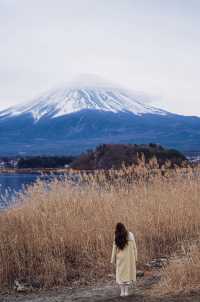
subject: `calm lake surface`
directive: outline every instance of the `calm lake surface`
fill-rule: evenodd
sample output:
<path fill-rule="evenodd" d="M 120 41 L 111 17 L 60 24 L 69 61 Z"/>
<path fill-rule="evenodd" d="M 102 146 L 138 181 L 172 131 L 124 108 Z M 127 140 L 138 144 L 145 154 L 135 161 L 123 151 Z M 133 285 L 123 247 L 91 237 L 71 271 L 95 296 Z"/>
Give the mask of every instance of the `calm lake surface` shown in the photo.
<path fill-rule="evenodd" d="M 4 208 L 14 203 L 16 196 L 17 193 L 22 192 L 26 189 L 27 186 L 32 184 L 37 181 L 37 179 L 41 178 L 41 179 L 46 181 L 50 180 L 53 176 L 41 176 L 41 174 L 14 174 L 8 173 L 10 174 L 4 173 L 0 174 L 0 208 Z"/>
<path fill-rule="evenodd" d="M 47 174 L 46 175 L 38 173 L 32 173 L 28 174 L 24 173 L 0 173 L 0 209 L 4 209 L 5 208 L 13 205 L 16 199 L 17 194 L 22 192 L 25 191 L 28 186 L 33 184 L 38 180 L 44 181 L 47 185 L 47 190 L 48 188 L 48 184 L 52 181 L 56 179 L 61 180 L 66 180 L 70 183 L 74 185 L 78 185 L 80 180 L 80 176 L 75 174 L 65 173 L 66 174 L 61 173 Z"/>

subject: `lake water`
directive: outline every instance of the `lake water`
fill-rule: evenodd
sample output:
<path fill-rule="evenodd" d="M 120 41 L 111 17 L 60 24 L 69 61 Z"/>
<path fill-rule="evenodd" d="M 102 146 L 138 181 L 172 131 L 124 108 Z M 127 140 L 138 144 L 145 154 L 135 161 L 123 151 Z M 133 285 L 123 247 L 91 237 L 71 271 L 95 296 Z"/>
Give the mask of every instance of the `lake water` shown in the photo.
<path fill-rule="evenodd" d="M 10 174 L 4 173 L 0 174 L 0 208 L 4 208 L 8 206 L 14 202 L 17 193 L 21 192 L 26 189 L 27 186 L 32 184 L 35 182 L 40 178 L 44 180 L 48 180 L 48 179 L 53 176 L 42 176 L 39 174 L 14 174 L 8 173 Z"/>
<path fill-rule="evenodd" d="M 55 179 L 61 180 L 65 179 L 66 180 L 70 183 L 74 185 L 78 185 L 80 182 L 80 175 L 76 174 L 64 173 L 66 174 L 60 173 L 42 175 L 39 173 L 28 174 L 22 173 L 16 174 L 18 173 L 0 173 L 0 209 L 11 206 L 14 202 L 15 202 L 17 193 L 23 192 L 30 185 L 35 183 L 39 179 L 48 183 Z"/>

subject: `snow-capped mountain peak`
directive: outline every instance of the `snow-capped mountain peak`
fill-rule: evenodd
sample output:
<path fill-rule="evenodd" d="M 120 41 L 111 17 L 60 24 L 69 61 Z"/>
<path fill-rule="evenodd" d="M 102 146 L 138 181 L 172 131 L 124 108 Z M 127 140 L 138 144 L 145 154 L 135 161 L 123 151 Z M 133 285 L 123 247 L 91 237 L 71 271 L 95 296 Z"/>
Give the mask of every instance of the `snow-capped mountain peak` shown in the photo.
<path fill-rule="evenodd" d="M 115 87 L 102 81 L 90 83 L 82 80 L 81 81 L 73 82 L 61 88 L 49 92 L 30 102 L 10 108 L 1 112 L 0 113 L 0 117 L 11 117 L 31 113 L 35 121 L 37 121 L 46 116 L 53 118 L 55 118 L 86 109 L 93 110 L 108 111 L 116 113 L 119 112 L 129 112 L 136 115 L 151 114 L 166 115 L 166 111 L 156 108 L 145 103 L 144 95 L 129 92 L 123 89 Z"/>
<path fill-rule="evenodd" d="M 32 101 L 0 112 L 0 153 L 2 156 L 9 155 L 54 155 L 79 154 L 100 144 L 147 144 L 151 142 L 165 145 L 171 148 L 177 148 L 181 150 L 198 150 L 200 147 L 200 136 L 199 132 L 200 126 L 200 118 L 194 117 L 187 117 L 174 114 L 156 108 L 149 104 L 149 99 L 144 94 L 128 91 L 125 89 L 92 77 L 92 81 L 83 77 L 82 78 L 62 87 L 46 93 Z"/>

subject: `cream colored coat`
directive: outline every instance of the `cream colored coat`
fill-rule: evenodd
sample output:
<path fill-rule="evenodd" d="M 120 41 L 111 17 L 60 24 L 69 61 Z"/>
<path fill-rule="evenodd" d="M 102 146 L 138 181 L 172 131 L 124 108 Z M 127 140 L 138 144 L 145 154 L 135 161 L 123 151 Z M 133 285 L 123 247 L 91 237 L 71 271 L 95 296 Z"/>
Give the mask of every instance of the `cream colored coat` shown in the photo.
<path fill-rule="evenodd" d="M 113 243 L 113 247 L 111 261 L 112 264 L 116 264 L 116 282 L 119 284 L 126 282 L 125 283 L 135 282 L 136 280 L 136 269 L 137 253 L 137 249 L 135 240 L 134 235 L 130 232 L 129 231 L 128 239 L 128 243 L 125 248 L 121 250 L 117 248 L 115 243 Z"/>

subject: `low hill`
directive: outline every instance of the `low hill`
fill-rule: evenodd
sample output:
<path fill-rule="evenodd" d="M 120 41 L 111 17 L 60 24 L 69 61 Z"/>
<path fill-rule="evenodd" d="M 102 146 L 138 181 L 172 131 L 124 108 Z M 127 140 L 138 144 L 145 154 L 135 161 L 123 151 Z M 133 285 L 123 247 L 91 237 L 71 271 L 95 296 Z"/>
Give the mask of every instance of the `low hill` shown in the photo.
<path fill-rule="evenodd" d="M 99 146 L 94 150 L 89 150 L 88 152 L 84 153 L 73 162 L 71 166 L 76 169 L 92 170 L 99 169 L 103 169 L 120 168 L 123 164 L 127 166 L 138 163 L 138 159 L 144 157 L 145 161 L 148 162 L 153 158 L 157 159 L 159 166 L 163 165 L 166 161 L 170 161 L 172 164 L 172 166 L 178 165 L 179 166 L 188 159 L 180 152 L 176 150 L 172 149 L 166 149 L 159 145 L 153 144 L 144 145 L 140 145 L 120 144 L 104 144 Z"/>

